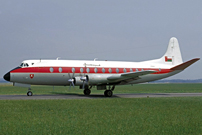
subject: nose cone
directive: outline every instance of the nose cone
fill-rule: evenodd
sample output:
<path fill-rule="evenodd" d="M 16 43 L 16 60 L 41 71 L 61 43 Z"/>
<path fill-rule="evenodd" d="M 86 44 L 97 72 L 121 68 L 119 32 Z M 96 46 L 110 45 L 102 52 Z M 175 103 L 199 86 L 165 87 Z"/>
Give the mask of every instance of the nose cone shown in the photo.
<path fill-rule="evenodd" d="M 7 81 L 10 81 L 10 72 L 8 72 L 8 73 L 4 75 L 4 79 Z"/>

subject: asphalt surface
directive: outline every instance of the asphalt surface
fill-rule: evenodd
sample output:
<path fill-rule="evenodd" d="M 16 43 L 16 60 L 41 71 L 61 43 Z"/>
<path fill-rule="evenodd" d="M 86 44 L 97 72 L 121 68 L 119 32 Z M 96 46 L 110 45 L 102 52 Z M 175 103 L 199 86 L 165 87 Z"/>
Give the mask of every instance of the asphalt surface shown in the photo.
<path fill-rule="evenodd" d="M 202 96 L 202 93 L 141 93 L 139 94 L 115 94 L 111 97 L 106 97 L 103 95 L 98 95 L 93 94 L 93 95 L 86 96 L 82 94 L 65 94 L 47 95 L 35 95 L 31 96 L 23 95 L 0 95 L 0 100 L 30 100 L 47 99 L 91 99 L 108 98 L 142 98 L 159 97 L 185 97 L 198 96 Z"/>

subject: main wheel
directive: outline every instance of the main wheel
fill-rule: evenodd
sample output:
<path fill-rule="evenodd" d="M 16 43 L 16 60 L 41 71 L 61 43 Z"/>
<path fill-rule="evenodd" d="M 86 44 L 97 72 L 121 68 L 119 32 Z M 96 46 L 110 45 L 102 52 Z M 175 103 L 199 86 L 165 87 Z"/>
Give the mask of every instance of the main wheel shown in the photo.
<path fill-rule="evenodd" d="M 111 97 L 113 94 L 114 93 L 110 90 L 106 90 L 104 93 L 105 96 L 107 97 Z"/>
<path fill-rule="evenodd" d="M 34 94 L 30 91 L 28 91 L 27 94 L 27 96 L 32 96 Z"/>
<path fill-rule="evenodd" d="M 91 91 L 92 90 L 86 89 L 82 92 L 84 92 L 84 95 L 90 95 Z"/>

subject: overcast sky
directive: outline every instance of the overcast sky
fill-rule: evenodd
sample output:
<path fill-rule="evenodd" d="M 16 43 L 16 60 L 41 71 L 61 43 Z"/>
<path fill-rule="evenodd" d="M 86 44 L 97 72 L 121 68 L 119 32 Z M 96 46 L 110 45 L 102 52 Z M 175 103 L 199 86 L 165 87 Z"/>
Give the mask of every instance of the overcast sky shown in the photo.
<path fill-rule="evenodd" d="M 19 65 L 23 60 L 30 59 L 55 59 L 60 56 L 63 59 L 83 59 L 92 60 L 97 57 L 98 60 L 133 61 L 135 62 L 159 58 L 165 53 L 170 37 L 176 37 L 179 41 L 184 62 L 185 61 L 198 57 L 202 58 L 202 0 L 151 0 L 99 0 L 40 0 L 0 0 L 0 79 L 7 72 Z M 197 79 L 202 78 L 202 59 L 179 74 L 168 79 Z"/>

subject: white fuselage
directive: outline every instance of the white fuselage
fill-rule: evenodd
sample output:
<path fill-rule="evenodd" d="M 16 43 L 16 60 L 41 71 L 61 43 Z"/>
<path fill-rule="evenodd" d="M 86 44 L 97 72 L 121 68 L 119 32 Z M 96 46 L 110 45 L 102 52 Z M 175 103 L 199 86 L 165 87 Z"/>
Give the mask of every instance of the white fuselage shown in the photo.
<path fill-rule="evenodd" d="M 156 80 L 161 79 L 175 74 L 181 71 L 170 71 L 171 66 L 163 64 L 153 63 L 149 61 L 143 62 L 131 62 L 109 61 L 95 61 L 75 60 L 27 60 L 23 61 L 24 65 L 18 69 L 11 71 L 11 77 L 10 81 L 13 82 L 29 84 L 46 85 L 68 85 L 71 83 L 67 81 L 74 77 L 80 77 L 88 75 L 89 79 L 89 85 L 97 85 L 108 84 L 118 82 L 116 81 L 106 79 L 111 76 L 140 71 L 155 70 L 156 73 L 145 75 L 138 78 L 130 79 L 126 82 L 120 81 L 119 84 L 130 84 L 147 82 Z M 82 81 L 77 80 L 76 85 L 82 85 Z M 28 67 L 25 65 L 28 64 Z"/>

